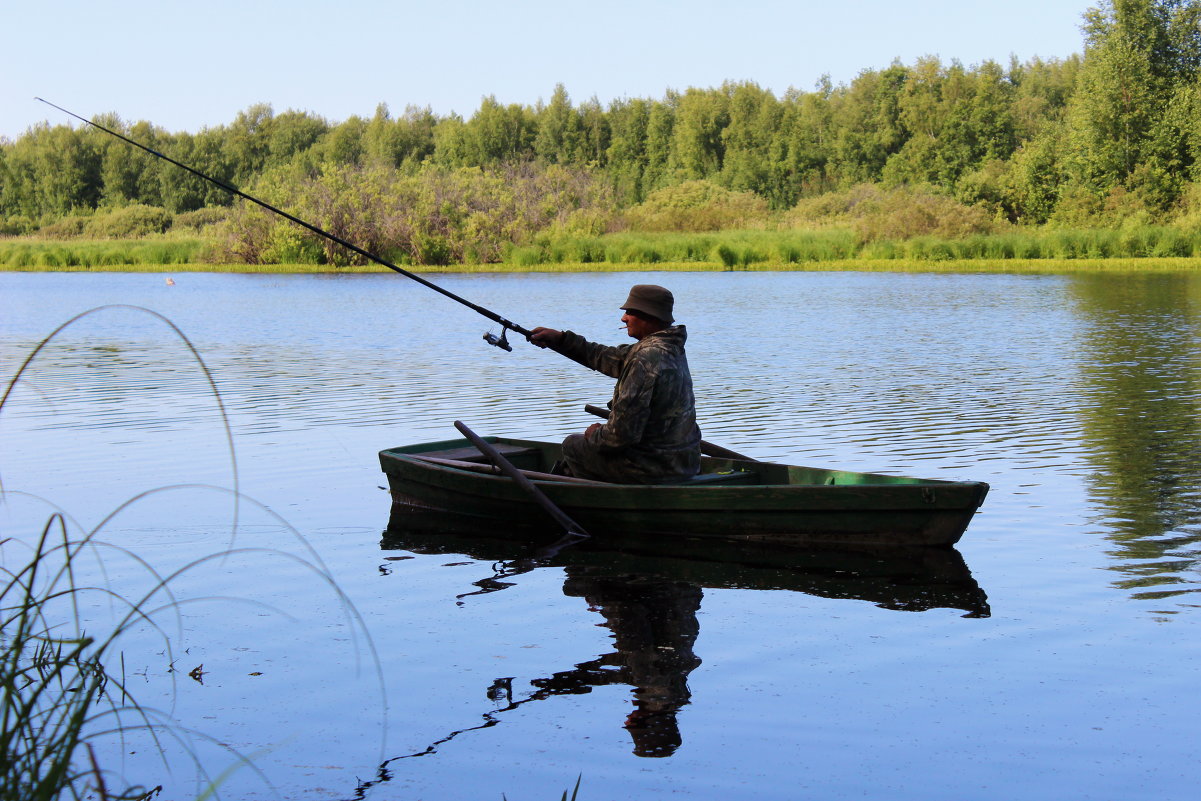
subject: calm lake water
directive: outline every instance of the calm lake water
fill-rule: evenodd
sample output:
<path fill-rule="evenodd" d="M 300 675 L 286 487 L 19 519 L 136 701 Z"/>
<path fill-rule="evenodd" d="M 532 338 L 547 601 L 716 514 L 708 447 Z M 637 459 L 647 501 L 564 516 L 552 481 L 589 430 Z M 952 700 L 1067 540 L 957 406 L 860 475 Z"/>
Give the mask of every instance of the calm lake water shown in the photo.
<path fill-rule="evenodd" d="M 755 273 L 439 276 L 434 281 L 525 326 L 569 327 L 595 340 L 622 343 L 618 306 L 632 282 L 668 284 L 685 323 L 704 437 L 760 459 L 989 483 L 993 489 L 956 550 L 926 559 L 807 554 L 788 565 L 656 559 L 581 551 L 525 573 L 510 569 L 527 549 L 388 529 L 390 504 L 375 454 L 384 447 L 456 437 L 455 418 L 482 433 L 558 439 L 593 422 L 581 407 L 609 399 L 611 380 L 518 341 L 510 354 L 482 342 L 489 321 L 403 277 L 202 275 L 82 274 L 0 274 L 0 365 L 7 380 L 42 338 L 75 315 L 100 306 L 47 343 L 0 412 L 1 535 L 30 542 L 56 509 L 67 513 L 74 534 L 96 530 L 105 543 L 83 574 L 132 598 L 173 572 L 174 602 L 122 642 L 125 686 L 169 732 L 157 746 L 138 733 L 107 741 L 102 762 L 177 799 L 191 798 L 243 756 L 252 764 L 220 779 L 223 798 L 557 799 L 581 777 L 579 799 L 1194 799 L 1201 774 L 1197 690 L 1201 682 L 1201 274 L 1063 276 Z M 93 632 L 122 612 L 119 602 L 95 594 L 81 609 Z M 185 334 L 213 375 L 221 406 L 193 354 L 163 318 Z M 4 545 L 5 567 L 19 565 L 21 545 Z"/>

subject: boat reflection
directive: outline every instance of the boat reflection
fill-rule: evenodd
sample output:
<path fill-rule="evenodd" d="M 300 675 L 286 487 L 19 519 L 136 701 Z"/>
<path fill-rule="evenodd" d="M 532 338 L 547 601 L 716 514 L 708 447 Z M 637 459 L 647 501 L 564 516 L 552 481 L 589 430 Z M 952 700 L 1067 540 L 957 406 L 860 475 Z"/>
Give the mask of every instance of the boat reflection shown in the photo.
<path fill-rule="evenodd" d="M 498 715 L 522 705 L 554 696 L 589 693 L 595 687 L 622 684 L 632 687 L 633 710 L 623 723 L 633 741 L 633 754 L 644 757 L 669 757 L 682 743 L 676 713 L 691 700 L 687 677 L 702 662 L 693 649 L 699 632 L 698 614 L 705 589 L 741 589 L 794 591 L 822 597 L 867 600 L 884 609 L 915 611 L 945 608 L 964 610 L 964 617 L 979 618 L 990 614 L 986 595 L 974 579 L 958 551 L 951 548 L 892 548 L 884 550 L 796 549 L 675 538 L 656 547 L 656 543 L 625 544 L 621 549 L 597 546 L 596 538 L 548 549 L 547 540 L 513 539 L 511 531 L 464 529 L 460 517 L 395 508 L 380 546 L 385 550 L 403 550 L 419 554 L 454 554 L 492 563 L 492 574 L 478 579 L 456 599 L 462 605 L 472 597 L 513 587 L 512 577 L 546 566 L 564 570 L 563 594 L 582 599 L 612 633 L 614 650 L 545 677 L 531 680 L 529 689 L 515 691 L 513 677 L 497 677 L 486 693 L 496 706 L 480 725 L 454 732 L 413 756 L 425 755 L 462 732 L 488 728 L 500 722 Z"/>
<path fill-rule="evenodd" d="M 459 516 L 395 505 L 381 543 L 384 550 L 400 549 L 422 554 L 459 554 L 494 563 L 494 574 L 473 582 L 476 589 L 460 594 L 459 599 L 512 586 L 505 579 L 541 566 L 566 568 L 569 578 L 587 567 L 591 575 L 651 581 L 683 582 L 709 589 L 791 590 L 821 597 L 865 600 L 887 610 L 918 611 L 945 608 L 964 610 L 964 617 L 989 617 L 987 598 L 956 548 L 914 547 L 853 548 L 828 546 L 804 548 L 677 536 L 662 540 L 620 540 L 620 547 L 601 543 L 608 538 L 599 535 L 564 548 L 555 547 L 554 533 L 506 529 L 497 524 L 472 523 Z"/>

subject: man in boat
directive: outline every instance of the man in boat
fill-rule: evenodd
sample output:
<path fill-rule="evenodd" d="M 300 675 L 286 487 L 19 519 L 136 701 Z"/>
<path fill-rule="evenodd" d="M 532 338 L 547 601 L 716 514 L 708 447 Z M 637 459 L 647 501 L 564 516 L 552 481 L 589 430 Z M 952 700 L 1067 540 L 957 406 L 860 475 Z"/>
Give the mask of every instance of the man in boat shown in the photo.
<path fill-rule="evenodd" d="M 583 434 L 572 434 L 563 441 L 563 462 L 569 475 L 619 483 L 657 484 L 684 480 L 699 472 L 701 434 L 696 422 L 693 388 L 685 351 L 687 333 L 684 325 L 673 325 L 673 293 L 659 285 L 639 284 L 630 289 L 621 320 L 636 343 L 609 347 L 588 341 L 574 332 L 540 327 L 532 329 L 530 341 L 542 348 L 548 347 L 588 367 L 617 379 L 607 421 L 591 425 Z"/>

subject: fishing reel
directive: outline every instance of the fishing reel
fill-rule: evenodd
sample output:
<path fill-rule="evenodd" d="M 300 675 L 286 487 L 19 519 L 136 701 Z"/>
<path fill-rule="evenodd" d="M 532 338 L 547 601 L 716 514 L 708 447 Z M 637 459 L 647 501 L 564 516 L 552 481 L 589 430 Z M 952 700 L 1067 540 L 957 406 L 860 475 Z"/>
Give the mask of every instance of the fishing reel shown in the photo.
<path fill-rule="evenodd" d="M 513 348 L 506 338 L 507 328 L 502 327 L 502 334 L 498 337 L 490 332 L 484 334 L 483 339 L 489 344 L 500 348 L 511 353 Z"/>

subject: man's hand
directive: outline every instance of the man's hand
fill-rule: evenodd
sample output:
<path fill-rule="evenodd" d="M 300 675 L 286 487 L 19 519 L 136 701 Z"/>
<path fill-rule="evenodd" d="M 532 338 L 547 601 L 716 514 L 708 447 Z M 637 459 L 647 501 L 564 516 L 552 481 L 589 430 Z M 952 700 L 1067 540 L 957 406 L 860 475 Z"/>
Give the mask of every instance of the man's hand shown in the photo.
<path fill-rule="evenodd" d="M 585 437 L 591 438 L 594 433 L 602 427 L 602 423 L 593 423 L 586 429 L 585 433 Z"/>
<path fill-rule="evenodd" d="M 541 348 L 556 347 L 561 343 L 563 336 L 562 332 L 554 329 L 542 327 L 535 327 L 528 338 L 531 343 Z"/>

